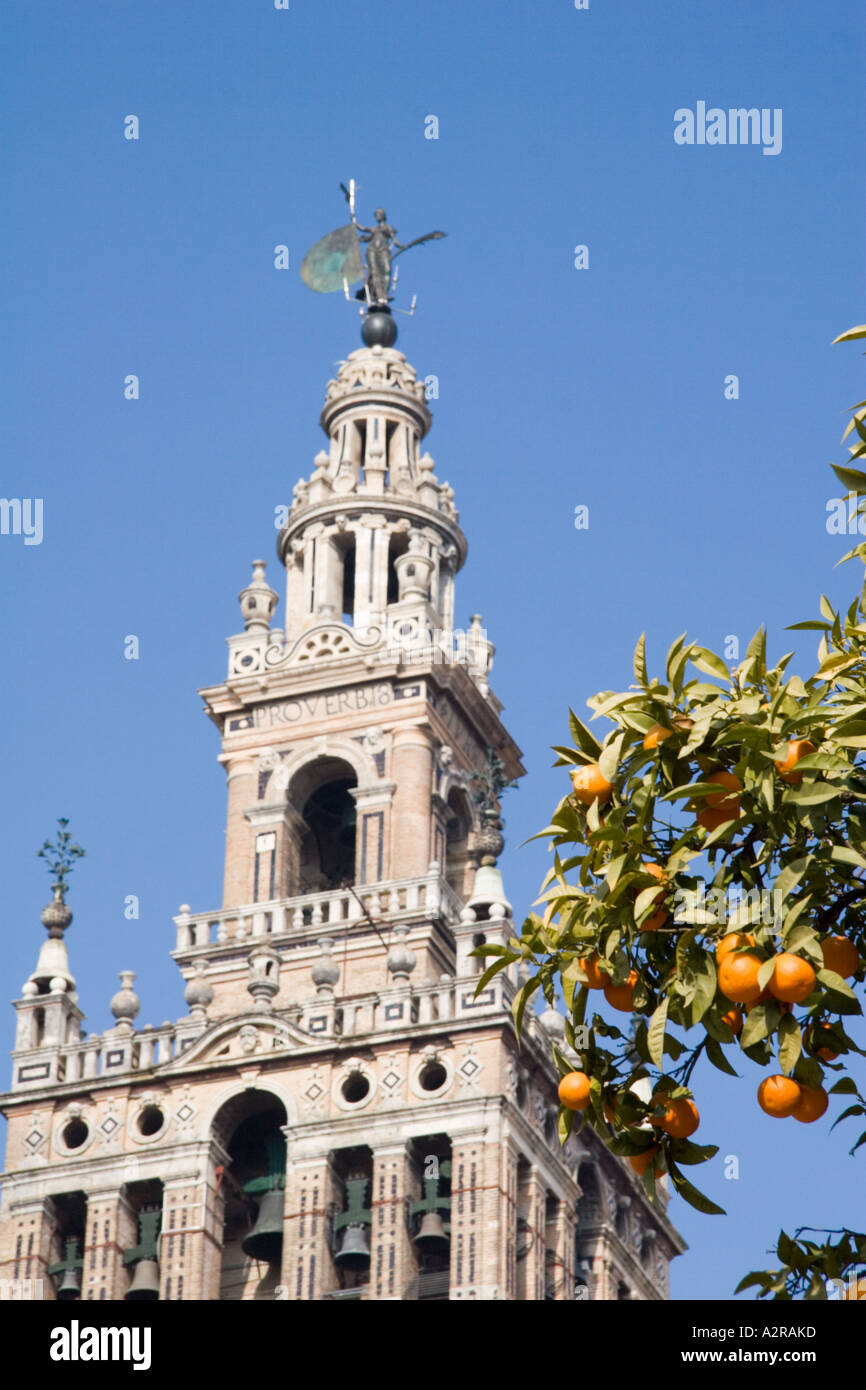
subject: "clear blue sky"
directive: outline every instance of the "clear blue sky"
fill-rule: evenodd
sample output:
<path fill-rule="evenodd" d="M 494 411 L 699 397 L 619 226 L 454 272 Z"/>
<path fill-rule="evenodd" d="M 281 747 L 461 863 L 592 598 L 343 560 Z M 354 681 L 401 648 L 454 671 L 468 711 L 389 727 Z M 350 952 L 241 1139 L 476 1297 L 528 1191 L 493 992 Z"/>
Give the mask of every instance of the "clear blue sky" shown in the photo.
<path fill-rule="evenodd" d="M 400 345 L 421 373 L 441 378 L 429 448 L 454 489 L 471 550 L 457 593 L 459 618 L 480 610 L 497 650 L 494 681 L 529 774 L 507 801 L 507 885 L 518 912 L 529 908 L 547 862 L 543 848 L 519 843 L 544 824 L 563 787 L 548 746 L 567 737 L 567 706 L 629 682 L 632 646 L 644 627 L 656 661 L 683 628 L 711 647 L 767 623 L 776 653 L 793 645 L 783 625 L 812 614 L 821 589 L 840 599 L 853 592 L 859 575 L 832 567 L 849 542 L 824 529 L 846 406 L 864 396 L 862 356 L 830 339 L 863 317 L 863 16 L 859 0 L 731 0 L 725 5 L 594 1 L 581 13 L 567 0 L 498 3 L 296 0 L 283 13 L 268 0 L 89 0 L 50 6 L 7 0 L 0 21 L 4 74 L 0 173 L 7 209 L 2 276 L 3 495 L 44 498 L 44 543 L 1 536 L 4 782 L 2 995 L 12 996 L 35 964 L 48 885 L 34 850 L 65 814 L 89 853 L 73 878 L 70 954 L 91 1031 L 104 1029 L 118 969 L 136 968 L 144 1024 L 183 1013 L 170 918 L 182 901 L 201 911 L 220 903 L 225 794 L 216 735 L 195 692 L 225 675 L 225 636 L 240 627 L 236 596 L 260 553 L 277 578 L 272 517 L 324 441 L 316 421 L 333 363 L 357 345 L 358 320 L 342 299 L 313 296 L 295 273 L 306 247 L 344 219 L 338 181 L 356 178 L 363 217 L 381 202 L 405 236 L 443 227 L 449 239 L 405 258 L 400 288 L 419 293 L 418 316 L 401 322 Z M 863 1164 L 847 1157 L 846 1129 L 785 1127 L 757 1113 L 752 1086 L 712 1073 L 698 1078 L 705 1140 L 721 1144 L 701 1183 L 731 1212 L 724 1221 L 672 1206 L 692 1251 L 675 1266 L 674 1296 L 728 1297 L 741 1273 L 760 1264 L 780 1225 L 861 1220 Z M 674 144 L 674 111 L 697 104 L 783 108 L 783 151 Z M 721 1157 L 739 1155 L 740 1181 L 723 1180 Z M 126 894 L 141 895 L 141 920 L 123 919 Z M 292 270 L 273 269 L 276 244 L 290 246 Z M 127 633 L 140 636 L 141 660 L 122 659 Z M 140 376 L 141 400 L 123 399 L 126 374 Z M 589 245 L 589 270 L 573 269 L 574 245 Z M 140 117 L 140 140 L 122 138 L 126 115 Z M 574 507 L 589 505 L 589 531 L 574 530 Z M 739 376 L 740 400 L 724 399 L 724 377 Z M 439 117 L 439 140 L 423 138 L 429 114 Z M 800 634 L 804 674 L 813 639 Z M 1 1028 L 11 1046 L 12 1009 Z"/>

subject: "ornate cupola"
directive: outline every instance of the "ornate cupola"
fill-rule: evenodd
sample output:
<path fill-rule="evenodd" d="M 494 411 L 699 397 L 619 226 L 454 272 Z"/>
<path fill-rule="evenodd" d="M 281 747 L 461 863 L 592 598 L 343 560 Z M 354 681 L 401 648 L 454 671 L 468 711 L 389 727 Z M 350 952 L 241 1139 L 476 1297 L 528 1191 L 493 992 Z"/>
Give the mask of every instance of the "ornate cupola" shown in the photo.
<path fill-rule="evenodd" d="M 341 365 L 336 379 L 329 382 L 321 422 L 330 446 L 316 457 L 313 475 L 295 486 L 293 506 L 278 539 L 278 553 L 287 570 L 286 652 L 300 641 L 313 653 L 336 625 L 350 630 L 342 636 L 345 649 L 435 641 L 437 632 L 452 631 L 454 619 L 454 577 L 466 558 L 466 542 L 459 525 L 451 488 L 436 478 L 431 457 L 420 449 L 431 423 L 423 385 L 401 352 L 376 345 L 354 351 Z"/>

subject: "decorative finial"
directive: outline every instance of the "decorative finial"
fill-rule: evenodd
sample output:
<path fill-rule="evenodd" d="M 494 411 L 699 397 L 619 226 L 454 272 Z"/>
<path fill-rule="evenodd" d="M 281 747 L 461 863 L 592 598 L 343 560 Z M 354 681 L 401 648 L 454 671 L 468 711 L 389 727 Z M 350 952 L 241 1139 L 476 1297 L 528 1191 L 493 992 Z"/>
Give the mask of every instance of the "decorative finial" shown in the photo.
<path fill-rule="evenodd" d="M 331 954 L 334 944 L 333 939 L 323 938 L 318 941 L 321 954 L 319 959 L 311 966 L 311 975 L 320 997 L 334 997 L 334 988 L 339 978 L 340 969 Z"/>
<path fill-rule="evenodd" d="M 36 856 L 45 859 L 53 879 L 54 901 L 41 915 L 50 935 L 60 935 L 73 918 L 68 908 L 63 911 L 68 878 L 77 859 L 85 856 L 86 852 L 81 846 L 73 842 L 68 827 L 68 818 L 58 818 L 59 829 L 56 841 L 46 840 Z"/>
<path fill-rule="evenodd" d="M 192 1015 L 201 1018 L 205 1017 L 207 1008 L 214 999 L 214 991 L 206 976 L 207 961 L 199 960 L 195 964 L 195 974 L 186 986 L 184 997 Z"/>
<path fill-rule="evenodd" d="M 480 863 L 494 866 L 505 844 L 501 831 L 505 827 L 500 814 L 500 798 L 503 792 L 517 784 L 508 780 L 503 762 L 493 748 L 487 747 L 487 766 L 483 772 L 473 771 L 468 779 L 475 785 L 474 803 L 480 808 L 482 827 L 476 838 L 476 849 L 481 855 Z"/>
<path fill-rule="evenodd" d="M 132 986 L 137 974 L 132 971 L 123 971 L 118 975 L 121 982 L 121 988 L 112 998 L 110 1002 L 110 1010 L 117 1021 L 118 1025 L 131 1029 L 133 1021 L 140 1009 L 140 1001 Z"/>
<path fill-rule="evenodd" d="M 252 580 L 238 595 L 246 631 L 269 631 L 271 619 L 278 603 L 278 595 L 268 584 L 265 577 L 266 561 L 256 559 L 253 563 Z"/>
<path fill-rule="evenodd" d="M 417 963 L 416 956 L 408 944 L 409 927 L 405 925 L 394 926 L 393 933 L 397 939 L 388 954 L 387 963 L 388 970 L 396 982 L 407 983 L 410 975 Z"/>
<path fill-rule="evenodd" d="M 374 210 L 375 225 L 366 227 L 357 222 L 355 211 L 355 185 L 353 179 L 348 186 L 340 185 L 349 209 L 351 222 L 326 235 L 308 251 L 301 265 L 300 274 L 306 285 L 318 293 L 343 292 L 348 300 L 350 286 L 363 279 L 363 287 L 354 296 L 366 303 L 366 311 L 362 328 L 362 339 L 368 347 L 392 348 L 398 336 L 390 307 L 397 278 L 393 263 L 404 251 L 429 241 L 443 238 L 447 234 L 437 230 L 403 244 L 398 240 L 397 229 L 388 223 L 386 211 L 380 207 Z M 361 245 L 366 246 L 366 269 L 361 256 Z M 414 313 L 415 301 L 413 296 L 411 309 L 401 312 Z"/>

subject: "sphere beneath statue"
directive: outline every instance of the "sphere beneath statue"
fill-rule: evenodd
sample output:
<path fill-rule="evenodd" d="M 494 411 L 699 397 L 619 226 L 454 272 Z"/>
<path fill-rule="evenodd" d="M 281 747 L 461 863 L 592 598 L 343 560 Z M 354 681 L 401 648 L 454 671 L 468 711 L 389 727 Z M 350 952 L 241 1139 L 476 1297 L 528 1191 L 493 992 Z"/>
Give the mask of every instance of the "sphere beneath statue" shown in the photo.
<path fill-rule="evenodd" d="M 362 322 L 361 335 L 364 343 L 369 347 L 380 346 L 384 348 L 391 348 L 397 340 L 397 326 L 390 312 L 383 309 L 373 309 L 365 315 Z"/>

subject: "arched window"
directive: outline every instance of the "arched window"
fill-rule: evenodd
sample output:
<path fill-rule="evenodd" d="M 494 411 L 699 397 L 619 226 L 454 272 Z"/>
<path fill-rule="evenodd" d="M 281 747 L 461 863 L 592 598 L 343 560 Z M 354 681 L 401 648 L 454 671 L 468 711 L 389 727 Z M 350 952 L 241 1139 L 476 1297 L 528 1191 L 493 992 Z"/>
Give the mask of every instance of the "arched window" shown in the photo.
<path fill-rule="evenodd" d="M 284 1104 L 269 1091 L 252 1089 L 232 1099 L 221 1108 L 213 1123 L 213 1136 L 230 1158 L 220 1177 L 219 1190 L 224 1206 L 224 1219 L 219 1300 L 273 1299 L 279 1277 L 282 1236 L 282 1213 L 285 1172 L 285 1141 L 282 1130 L 287 1118 Z M 250 1245 L 250 1237 L 257 1231 L 259 1240 Z"/>
<path fill-rule="evenodd" d="M 445 876 L 452 889 L 462 898 L 467 897 L 471 886 L 467 881 L 467 871 L 469 860 L 469 837 L 472 821 L 468 798 L 464 792 L 455 788 L 449 794 L 447 802 L 448 816 L 446 823 L 446 851 Z"/>
<path fill-rule="evenodd" d="M 287 791 L 287 804 L 295 814 L 294 829 L 286 841 L 286 880 L 288 897 L 324 891 L 355 881 L 356 806 L 352 791 L 358 784 L 354 768 L 344 758 L 323 756 L 304 764 L 294 775 Z"/>

